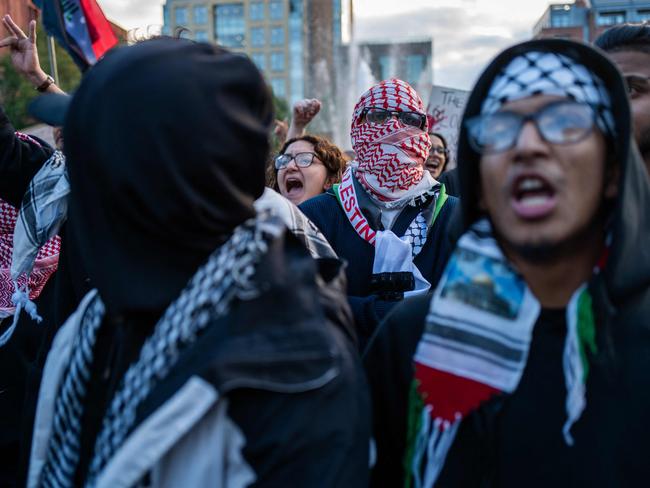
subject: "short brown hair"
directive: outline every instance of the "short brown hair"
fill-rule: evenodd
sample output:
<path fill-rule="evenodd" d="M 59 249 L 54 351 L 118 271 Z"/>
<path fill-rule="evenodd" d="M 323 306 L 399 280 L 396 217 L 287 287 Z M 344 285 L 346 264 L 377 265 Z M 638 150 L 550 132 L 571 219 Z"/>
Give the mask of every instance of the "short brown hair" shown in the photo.
<path fill-rule="evenodd" d="M 329 181 L 336 183 L 340 182 L 342 175 L 346 165 L 346 159 L 339 147 L 332 143 L 327 138 L 308 134 L 289 139 L 283 145 L 278 154 L 282 155 L 291 144 L 298 141 L 305 141 L 311 143 L 314 147 L 314 151 L 316 155 L 326 168 Z M 267 185 L 279 192 L 277 180 L 277 171 L 275 168 L 274 160 L 272 160 L 267 168 Z"/>

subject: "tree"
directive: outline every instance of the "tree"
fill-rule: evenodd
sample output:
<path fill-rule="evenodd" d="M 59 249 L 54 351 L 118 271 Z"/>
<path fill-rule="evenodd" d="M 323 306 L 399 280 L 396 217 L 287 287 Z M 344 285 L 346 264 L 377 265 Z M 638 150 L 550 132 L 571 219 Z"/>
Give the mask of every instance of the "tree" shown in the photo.
<path fill-rule="evenodd" d="M 13 125 L 20 128 L 35 122 L 28 114 L 27 107 L 30 102 L 39 95 L 30 84 L 19 75 L 14 69 L 8 54 L 2 53 L 3 55 L 0 59 L 0 101 Z M 73 91 L 78 85 L 81 78 L 81 73 L 65 50 L 57 45 L 55 49 L 57 60 L 59 76 L 58 85 L 66 92 Z M 50 71 L 47 43 L 47 36 L 39 24 L 37 31 L 37 44 L 40 62 L 46 72 Z"/>

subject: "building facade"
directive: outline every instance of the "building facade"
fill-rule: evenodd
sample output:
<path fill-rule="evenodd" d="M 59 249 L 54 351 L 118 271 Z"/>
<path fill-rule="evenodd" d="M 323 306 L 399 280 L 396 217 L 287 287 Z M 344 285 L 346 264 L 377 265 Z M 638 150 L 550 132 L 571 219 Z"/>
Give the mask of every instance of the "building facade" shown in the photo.
<path fill-rule="evenodd" d="M 573 3 L 551 4 L 544 13 L 533 29 L 534 38 L 545 38 L 554 37 L 565 38 L 587 42 L 593 42 L 603 31 L 612 26 L 624 23 L 638 23 L 650 21 L 650 0 L 577 0 Z"/>
<path fill-rule="evenodd" d="M 328 98 L 334 84 L 328 84 L 321 73 L 331 74 L 336 72 L 337 55 L 341 42 L 341 0 L 167 0 L 163 8 L 165 33 L 172 34 L 179 32 L 181 36 L 204 42 L 213 42 L 235 51 L 247 54 L 264 73 L 276 96 L 292 103 L 305 97 Z"/>
<path fill-rule="evenodd" d="M 398 78 L 405 81 L 415 88 L 424 100 L 430 91 L 433 83 L 433 71 L 432 67 L 433 43 L 431 38 L 419 40 L 413 40 L 401 42 L 384 42 L 380 41 L 370 42 L 362 42 L 359 46 L 362 56 L 367 63 L 374 80 L 380 81 L 392 78 Z"/>
<path fill-rule="evenodd" d="M 16 23 L 17 25 L 26 27 L 30 21 L 37 18 L 37 10 L 33 3 L 29 0 L 0 0 L 0 16 L 4 16 L 6 14 L 10 14 Z"/>

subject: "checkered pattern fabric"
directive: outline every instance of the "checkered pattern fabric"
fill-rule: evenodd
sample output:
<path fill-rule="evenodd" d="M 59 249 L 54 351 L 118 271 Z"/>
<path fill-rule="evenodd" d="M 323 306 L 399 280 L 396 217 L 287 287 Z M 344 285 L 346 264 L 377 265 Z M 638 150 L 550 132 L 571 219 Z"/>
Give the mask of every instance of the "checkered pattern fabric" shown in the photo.
<path fill-rule="evenodd" d="M 84 402 L 91 369 L 93 349 L 98 331 L 104 315 L 105 308 L 95 289 L 90 298 L 84 301 L 85 307 L 81 314 L 81 321 L 82 325 L 74 343 L 72 357 L 55 402 L 54 412 L 53 431 L 48 448 L 47 459 L 42 473 L 41 484 L 42 488 L 69 487 L 74 486 L 74 477 L 80 454 L 78 450 L 81 432 L 81 420 L 84 410 Z"/>
<path fill-rule="evenodd" d="M 64 156 L 57 150 L 37 173 L 29 184 L 19 211 L 7 204 L 0 207 L 0 318 L 14 315 L 12 324 L 0 337 L 0 348 L 10 340 L 17 326 L 22 311 L 27 312 L 33 320 L 40 321 L 35 304 L 32 300 L 38 297 L 49 278 L 57 270 L 60 245 L 60 238 L 56 235 L 67 213 L 67 196 L 69 189 Z M 39 144 L 28 137 L 16 134 L 19 138 Z"/>
<path fill-rule="evenodd" d="M 415 258 L 420 252 L 426 243 L 428 228 L 425 217 L 420 212 L 417 217 L 413 221 L 402 238 L 411 244 L 412 252 L 412 257 Z"/>
<path fill-rule="evenodd" d="M 218 318 L 227 314 L 234 301 L 251 299 L 259 293 L 254 279 L 256 267 L 266 253 L 270 242 L 284 231 L 284 225 L 280 219 L 264 213 L 238 227 L 229 240 L 211 255 L 206 264 L 200 268 L 180 295 L 168 308 L 143 346 L 138 359 L 127 371 L 109 406 L 96 442 L 93 456 L 89 470 L 88 485 L 93 486 L 98 475 L 135 426 L 137 408 L 157 384 L 164 379 L 176 362 L 181 351 L 193 343 L 204 328 Z M 72 487 L 79 456 L 79 422 L 83 413 L 83 401 L 92 363 L 94 340 L 103 315 L 103 306 L 94 313 L 86 313 L 96 303 L 102 304 L 98 294 L 84 312 L 77 344 L 56 401 L 55 419 L 47 461 L 40 483 L 46 487 Z"/>
<path fill-rule="evenodd" d="M 364 188 L 373 196 L 383 201 L 397 200 L 409 195 L 423 178 L 424 166 L 432 143 L 426 129 L 422 130 L 414 127 L 406 127 L 393 117 L 379 126 L 360 121 L 363 109 L 373 107 L 396 111 L 406 111 L 426 114 L 424 104 L 413 88 L 406 82 L 396 79 L 390 79 L 376 85 L 363 94 L 354 109 L 351 130 L 351 141 L 356 154 L 356 168 L 355 175 Z"/>
<path fill-rule="evenodd" d="M 583 65 L 564 55 L 554 53 L 531 51 L 513 59 L 495 79 L 482 106 L 481 115 L 494 114 L 507 102 L 537 95 L 556 95 L 569 98 L 578 102 L 589 104 L 596 111 L 598 127 L 606 134 L 615 136 L 615 128 L 609 93 L 601 79 Z"/>
<path fill-rule="evenodd" d="M 21 220 L 22 216 L 17 209 L 8 203 L 0 200 L 0 319 L 15 314 L 16 307 L 12 298 L 16 288 L 14 280 L 18 283 L 20 289 L 29 289 L 29 299 L 33 300 L 39 296 L 43 288 L 58 266 L 58 259 L 60 248 L 60 238 L 54 233 L 34 246 L 30 251 L 31 257 L 30 265 L 19 277 L 11 272 L 16 251 L 22 249 L 20 239 L 16 247 L 16 234 L 22 231 Z M 26 200 L 34 200 L 31 192 L 33 185 L 33 181 L 28 188 Z M 20 138 L 38 144 L 29 137 L 17 134 Z M 6 342 L 3 337 L 0 343 Z"/>

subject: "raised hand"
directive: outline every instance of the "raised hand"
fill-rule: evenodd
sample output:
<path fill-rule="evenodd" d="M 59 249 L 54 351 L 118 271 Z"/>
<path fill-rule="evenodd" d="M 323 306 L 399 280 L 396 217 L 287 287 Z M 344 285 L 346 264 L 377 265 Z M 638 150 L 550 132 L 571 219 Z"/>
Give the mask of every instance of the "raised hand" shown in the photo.
<path fill-rule="evenodd" d="M 11 35 L 1 40 L 0 41 L 0 48 L 5 47 L 9 47 L 12 64 L 18 73 L 25 77 L 36 87 L 41 85 L 47 78 L 46 73 L 41 69 L 36 44 L 36 21 L 30 21 L 28 30 L 30 35 L 26 35 L 24 31 L 14 22 L 10 15 L 5 15 L 2 19 L 2 23 Z"/>
<path fill-rule="evenodd" d="M 316 99 L 304 99 L 295 103 L 293 107 L 293 113 L 292 124 L 293 124 L 299 127 L 304 127 L 310 123 L 319 112 L 321 108 L 321 102 Z"/>

